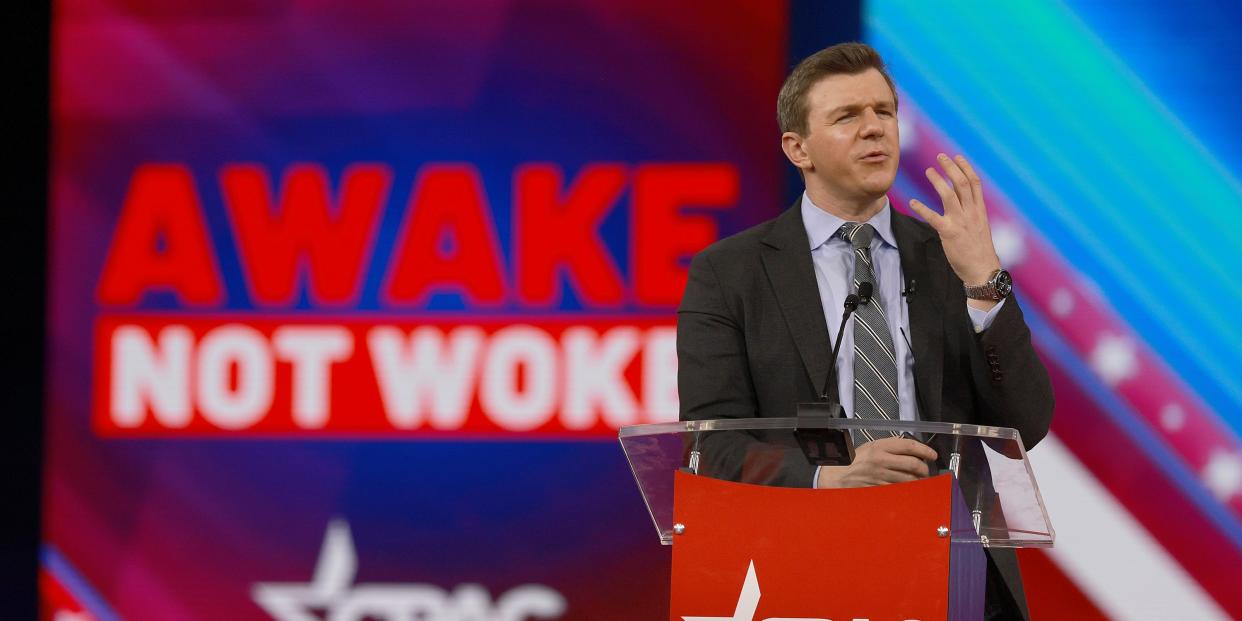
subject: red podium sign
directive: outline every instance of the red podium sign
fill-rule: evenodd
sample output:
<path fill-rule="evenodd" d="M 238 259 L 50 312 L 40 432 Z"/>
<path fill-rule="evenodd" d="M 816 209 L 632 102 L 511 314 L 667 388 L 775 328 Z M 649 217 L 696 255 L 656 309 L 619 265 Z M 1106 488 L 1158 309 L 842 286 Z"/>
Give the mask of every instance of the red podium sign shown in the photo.
<path fill-rule="evenodd" d="M 943 475 L 908 483 L 855 489 L 823 490 L 768 487 L 730 482 L 678 472 L 674 484 L 674 522 L 685 527 L 674 537 L 670 620 L 683 621 L 933 620 L 982 617 L 982 550 L 977 542 L 953 543 L 949 534 L 970 524 L 951 476 Z M 964 578 L 955 594 L 951 578 Z"/>

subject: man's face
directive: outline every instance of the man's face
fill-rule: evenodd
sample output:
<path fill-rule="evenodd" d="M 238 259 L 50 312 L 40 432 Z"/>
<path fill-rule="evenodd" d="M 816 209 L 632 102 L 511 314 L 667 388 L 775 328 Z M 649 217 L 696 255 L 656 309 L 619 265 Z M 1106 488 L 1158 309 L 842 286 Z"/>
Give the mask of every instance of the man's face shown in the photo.
<path fill-rule="evenodd" d="M 809 186 L 813 180 L 835 200 L 857 202 L 877 199 L 886 193 L 895 179 L 899 156 L 899 137 L 894 94 L 879 71 L 870 69 L 857 75 L 834 75 L 820 79 L 808 92 L 808 118 L 807 135 L 801 139 L 809 164 L 802 167 Z"/>

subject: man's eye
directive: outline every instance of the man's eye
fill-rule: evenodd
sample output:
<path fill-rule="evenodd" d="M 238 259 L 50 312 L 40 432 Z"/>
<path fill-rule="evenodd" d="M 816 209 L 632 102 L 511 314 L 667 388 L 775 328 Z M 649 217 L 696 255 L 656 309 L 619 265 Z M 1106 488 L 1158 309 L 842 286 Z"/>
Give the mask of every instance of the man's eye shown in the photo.
<path fill-rule="evenodd" d="M 846 114 L 838 118 L 838 122 L 844 121 L 847 120 L 851 119 L 855 116 L 852 114 Z"/>
<path fill-rule="evenodd" d="M 884 117 L 890 117 L 892 113 L 886 110 L 882 110 L 877 112 L 877 115 Z"/>

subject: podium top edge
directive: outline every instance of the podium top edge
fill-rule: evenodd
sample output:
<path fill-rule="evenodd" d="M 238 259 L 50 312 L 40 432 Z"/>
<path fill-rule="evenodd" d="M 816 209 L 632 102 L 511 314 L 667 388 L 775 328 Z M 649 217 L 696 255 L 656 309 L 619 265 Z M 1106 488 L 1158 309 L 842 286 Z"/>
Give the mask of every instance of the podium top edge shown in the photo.
<path fill-rule="evenodd" d="M 845 419 L 816 416 L 795 417 L 710 419 L 621 426 L 618 435 L 619 439 L 658 435 L 720 431 L 820 429 L 865 429 L 870 430 L 954 435 L 1001 439 L 1021 441 L 1017 429 L 958 423 L 927 421 L 881 421 L 850 418 Z"/>

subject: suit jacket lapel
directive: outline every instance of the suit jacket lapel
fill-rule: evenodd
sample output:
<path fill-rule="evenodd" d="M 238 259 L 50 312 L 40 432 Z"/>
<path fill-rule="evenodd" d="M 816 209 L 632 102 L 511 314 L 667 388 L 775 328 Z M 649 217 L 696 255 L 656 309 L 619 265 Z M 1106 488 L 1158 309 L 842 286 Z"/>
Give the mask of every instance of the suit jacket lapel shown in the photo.
<path fill-rule="evenodd" d="M 943 305 L 946 283 L 944 270 L 934 268 L 943 264 L 944 259 L 934 257 L 938 252 L 934 233 L 908 216 L 892 211 L 893 232 L 898 244 L 903 274 L 907 282 L 915 281 L 915 293 L 906 297 L 908 308 L 911 344 L 915 361 L 914 370 L 921 420 L 941 421 L 941 398 L 944 372 L 943 363 Z"/>
<path fill-rule="evenodd" d="M 763 265 L 795 344 L 817 394 L 823 394 L 831 363 L 831 344 L 821 303 L 807 236 L 801 215 L 800 202 L 777 218 L 772 229 L 763 241 L 762 256 Z M 830 397 L 836 399 L 836 386 L 826 388 Z"/>

